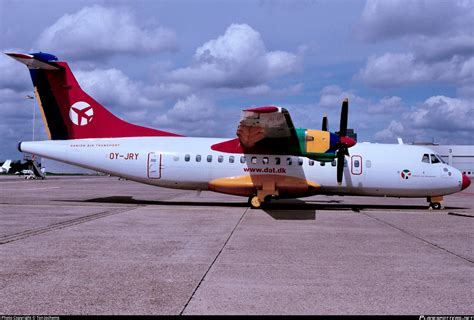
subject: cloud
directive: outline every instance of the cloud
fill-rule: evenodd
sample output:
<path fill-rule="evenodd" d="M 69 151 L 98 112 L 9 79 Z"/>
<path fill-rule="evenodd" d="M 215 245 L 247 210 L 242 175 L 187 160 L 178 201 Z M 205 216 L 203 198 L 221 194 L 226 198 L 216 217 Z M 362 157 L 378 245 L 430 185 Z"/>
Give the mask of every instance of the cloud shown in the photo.
<path fill-rule="evenodd" d="M 82 88 L 95 99 L 105 106 L 117 106 L 125 110 L 141 108 L 159 107 L 162 103 L 158 100 L 153 100 L 144 93 L 144 85 L 139 82 L 133 81 L 119 69 L 112 68 L 110 69 L 96 69 L 88 71 L 78 70 L 74 72 L 75 75 Z"/>
<path fill-rule="evenodd" d="M 436 0 L 424 1 L 376 1 L 368 0 L 361 16 L 358 31 L 363 38 L 375 42 L 400 38 L 401 44 L 406 48 L 404 52 L 390 52 L 369 56 L 365 66 L 353 77 L 371 87 L 385 89 L 409 85 L 425 83 L 444 83 L 455 84 L 458 88 L 458 94 L 465 96 L 472 95 L 471 88 L 474 84 L 473 60 L 474 54 L 474 2 L 461 0 L 453 1 Z"/>
<path fill-rule="evenodd" d="M 205 43 L 196 50 L 193 65 L 175 70 L 170 73 L 170 78 L 174 81 L 191 84 L 198 87 L 217 88 L 248 88 L 255 87 L 256 92 L 261 90 L 266 82 L 281 76 L 296 72 L 302 68 L 302 55 L 281 51 L 267 51 L 260 34 L 247 24 L 231 24 L 223 35 Z"/>
<path fill-rule="evenodd" d="M 320 100 L 319 98 L 318 106 L 323 109 L 329 109 L 340 108 L 342 103 L 345 98 L 349 99 L 349 105 L 358 104 L 364 104 L 367 102 L 364 98 L 357 96 L 354 92 L 350 91 L 344 90 L 340 87 L 336 85 L 331 85 L 324 87 L 321 91 Z"/>
<path fill-rule="evenodd" d="M 356 74 L 354 78 L 363 82 L 369 86 L 383 89 L 412 84 L 431 82 L 436 82 L 457 83 L 461 85 L 468 84 L 466 85 L 474 84 L 473 62 L 473 58 L 467 58 L 457 55 L 453 55 L 449 60 L 434 62 L 430 62 L 424 61 L 413 53 L 386 53 L 380 56 L 370 56 L 364 68 L 363 68 Z"/>
<path fill-rule="evenodd" d="M 452 98 L 444 96 L 434 96 L 429 98 L 420 106 L 404 115 L 404 118 L 412 124 L 413 128 L 452 132 L 455 131 L 474 131 L 474 101 L 465 99 Z"/>
<path fill-rule="evenodd" d="M 140 26 L 133 15 L 125 9 L 109 8 L 96 5 L 87 7 L 73 14 L 66 14 L 42 32 L 35 45 L 42 51 L 49 51 L 61 56 L 65 56 L 69 59 L 85 60 L 89 59 L 94 60 L 117 54 L 129 54 L 158 53 L 166 51 L 172 51 L 176 49 L 176 36 L 174 32 L 163 27 L 145 28 Z"/>
<path fill-rule="evenodd" d="M 359 35 L 364 39 L 370 41 L 378 41 L 419 35 L 432 36 L 454 32 L 466 26 L 471 25 L 474 17 L 473 10 L 474 5 L 471 1 L 457 0 L 452 1 L 438 0 L 426 0 L 414 1 L 410 0 L 388 1 L 384 1 L 368 0 L 365 5 L 357 29 Z"/>
<path fill-rule="evenodd" d="M 402 98 L 395 96 L 391 96 L 393 97 L 385 97 L 379 100 L 378 102 L 374 103 L 369 103 L 367 108 L 367 112 L 371 114 L 390 114 L 397 113 L 404 110 L 405 107 L 403 103 Z"/>
<path fill-rule="evenodd" d="M 17 91 L 10 89 L 0 89 L 0 107 L 2 118 L 0 122 L 0 136 L 2 139 L 2 146 L 0 149 L 2 159 L 7 158 L 17 159 L 21 157 L 20 153 L 17 150 L 17 145 L 19 141 L 31 141 L 33 129 L 33 110 L 35 110 L 35 140 L 43 140 L 47 139 L 40 113 L 36 100 L 25 99 L 27 94 L 32 94 L 31 91 Z"/>
<path fill-rule="evenodd" d="M 436 137 L 437 142 L 449 144 L 461 143 L 462 144 L 472 144 L 474 132 L 474 100 L 454 98 L 439 95 L 441 96 L 433 96 L 427 99 L 421 104 L 413 106 L 408 110 L 400 114 L 399 118 L 391 121 L 387 128 L 377 132 L 375 135 L 375 140 L 383 142 L 393 142 L 397 137 L 401 137 L 408 141 L 429 141 Z"/>
<path fill-rule="evenodd" d="M 22 64 L 5 55 L 5 54 L 0 53 L 0 68 L 1 72 L 0 79 L 0 89 L 7 88 L 12 89 L 18 91 L 30 90 L 32 93 L 33 88 L 30 76 L 29 77 L 28 69 Z M 3 52 L 18 52 L 22 50 L 18 50 L 2 49 Z"/>
<path fill-rule="evenodd" d="M 165 113 L 156 117 L 153 122 L 158 128 L 192 136 L 208 136 L 216 133 L 219 116 L 213 101 L 207 98 L 199 97 L 193 94 L 183 99 L 178 100 L 174 106 Z"/>
<path fill-rule="evenodd" d="M 422 36 L 414 37 L 410 40 L 410 46 L 418 58 L 424 61 L 433 62 L 447 60 L 451 59 L 453 56 L 466 57 L 472 57 L 474 54 L 474 35 L 462 34 L 460 35 L 455 35 L 451 37 L 426 37 Z"/>
<path fill-rule="evenodd" d="M 387 128 L 384 129 L 376 133 L 374 137 L 376 141 L 387 142 L 393 142 L 404 133 L 405 129 L 404 125 L 400 122 L 395 120 L 392 120 Z"/>

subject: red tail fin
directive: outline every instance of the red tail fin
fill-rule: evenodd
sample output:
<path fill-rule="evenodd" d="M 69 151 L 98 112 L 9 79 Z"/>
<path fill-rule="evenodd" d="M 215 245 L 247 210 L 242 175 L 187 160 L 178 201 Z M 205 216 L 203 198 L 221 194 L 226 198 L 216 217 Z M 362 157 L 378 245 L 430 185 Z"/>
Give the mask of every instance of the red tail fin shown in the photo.
<path fill-rule="evenodd" d="M 43 53 L 29 55 L 12 53 L 6 53 L 11 57 L 27 65 L 30 71 L 38 100 L 50 139 L 55 140 L 91 138 L 105 138 L 151 136 L 180 136 L 176 134 L 132 124 L 118 118 L 82 90 L 66 62 L 58 62 L 55 56 Z"/>

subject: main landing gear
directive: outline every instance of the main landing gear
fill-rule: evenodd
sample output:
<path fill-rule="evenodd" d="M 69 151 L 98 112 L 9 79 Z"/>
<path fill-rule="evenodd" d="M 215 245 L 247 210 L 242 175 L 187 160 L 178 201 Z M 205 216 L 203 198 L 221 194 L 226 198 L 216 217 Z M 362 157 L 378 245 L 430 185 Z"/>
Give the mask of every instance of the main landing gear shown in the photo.
<path fill-rule="evenodd" d="M 444 209 L 443 202 L 443 197 L 441 196 L 437 197 L 428 197 L 427 200 L 430 204 L 429 205 L 429 209 L 433 210 L 437 210 Z"/>
<path fill-rule="evenodd" d="M 253 209 L 257 209 L 261 208 L 266 204 L 268 204 L 273 197 L 272 195 L 266 195 L 263 200 L 257 195 L 254 194 L 249 197 L 248 202 L 249 206 Z"/>
<path fill-rule="evenodd" d="M 249 198 L 248 202 L 251 208 L 256 209 L 261 207 L 263 202 L 255 195 L 251 195 Z"/>

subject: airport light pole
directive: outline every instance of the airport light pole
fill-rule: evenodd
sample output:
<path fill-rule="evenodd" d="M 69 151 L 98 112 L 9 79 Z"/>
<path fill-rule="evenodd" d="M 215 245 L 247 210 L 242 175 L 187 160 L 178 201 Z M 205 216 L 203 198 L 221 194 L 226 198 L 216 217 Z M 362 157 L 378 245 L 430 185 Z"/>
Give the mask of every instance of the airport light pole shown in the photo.
<path fill-rule="evenodd" d="M 33 100 L 33 122 L 32 139 L 34 142 L 35 138 L 35 108 L 34 97 L 30 95 L 26 95 L 26 97 L 24 98 L 28 99 Z"/>

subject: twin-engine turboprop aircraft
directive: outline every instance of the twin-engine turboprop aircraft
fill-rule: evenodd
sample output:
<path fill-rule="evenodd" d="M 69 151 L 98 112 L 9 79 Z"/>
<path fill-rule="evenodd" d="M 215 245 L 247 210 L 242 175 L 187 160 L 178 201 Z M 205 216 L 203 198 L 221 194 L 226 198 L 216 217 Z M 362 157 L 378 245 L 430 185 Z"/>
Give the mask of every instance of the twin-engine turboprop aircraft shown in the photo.
<path fill-rule="evenodd" d="M 295 128 L 288 111 L 284 108 L 269 106 L 243 110 L 235 139 L 193 138 L 131 124 L 116 117 L 82 90 L 66 62 L 61 62 L 53 55 L 39 52 L 31 54 L 5 53 L 28 67 L 50 140 L 29 142 L 20 142 L 18 150 L 147 184 L 171 188 L 205 190 L 248 197 L 250 206 L 257 208 L 274 198 L 294 198 L 322 194 L 426 198 L 433 209 L 441 209 L 444 195 L 461 191 L 470 185 L 470 179 L 454 168 L 444 163 L 440 156 L 426 147 L 407 145 L 357 143 L 347 135 L 348 99 L 342 105 L 340 128 L 337 133 L 328 132 L 327 119 L 323 118 L 322 130 Z"/>

